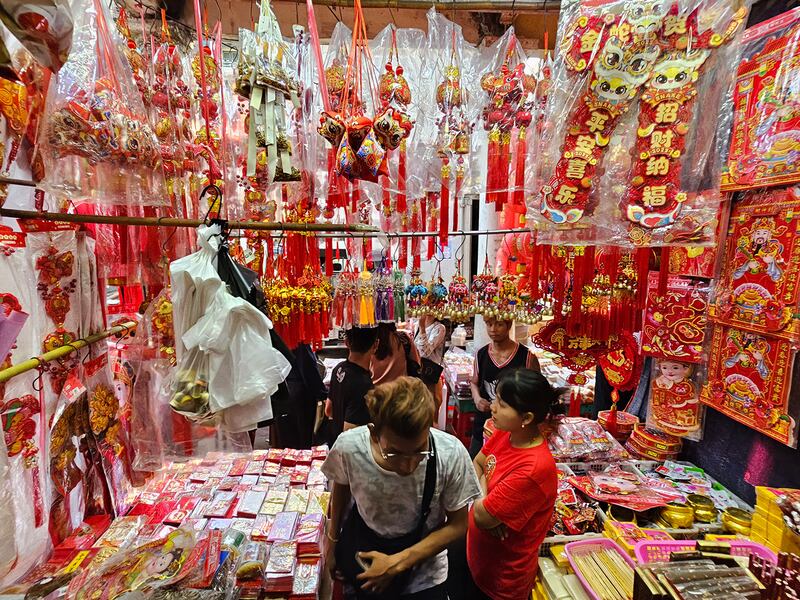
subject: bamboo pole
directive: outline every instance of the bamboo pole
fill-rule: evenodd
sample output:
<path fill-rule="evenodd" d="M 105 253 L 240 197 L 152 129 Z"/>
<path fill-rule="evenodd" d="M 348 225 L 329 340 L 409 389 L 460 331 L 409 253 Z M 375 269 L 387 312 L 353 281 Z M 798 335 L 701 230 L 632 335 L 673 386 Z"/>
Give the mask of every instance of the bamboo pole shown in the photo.
<path fill-rule="evenodd" d="M 78 350 L 115 335 L 125 335 L 137 327 L 137 322 L 129 321 L 100 332 L 59 347 L 40 356 L 32 358 L 20 363 L 0 371 L 0 384 L 6 382 L 12 378 L 23 373 L 39 367 L 42 364 L 63 358 Z"/>
<path fill-rule="evenodd" d="M 78 223 L 105 224 L 116 224 L 132 226 L 152 226 L 196 228 L 203 224 L 202 220 L 165 217 L 141 217 L 98 215 L 68 214 L 11 209 L 0 207 L 0 216 L 13 218 Z M 317 232 L 378 232 L 378 227 L 360 224 L 299 223 L 264 222 L 252 221 L 228 221 L 228 229 L 268 231 Z"/>

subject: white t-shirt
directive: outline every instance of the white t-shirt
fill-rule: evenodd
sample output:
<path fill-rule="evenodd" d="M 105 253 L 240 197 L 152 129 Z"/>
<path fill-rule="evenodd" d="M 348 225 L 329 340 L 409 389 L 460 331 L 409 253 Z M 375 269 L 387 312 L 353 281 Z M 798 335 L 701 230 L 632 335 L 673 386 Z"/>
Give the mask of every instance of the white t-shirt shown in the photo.
<path fill-rule="evenodd" d="M 336 483 L 349 486 L 354 500 L 365 523 L 376 533 L 386 537 L 398 537 L 409 533 L 417 525 L 420 515 L 427 460 L 423 460 L 412 475 L 402 476 L 384 469 L 376 463 L 370 447 L 370 432 L 367 426 L 361 426 L 344 432 L 339 436 L 322 467 L 323 474 Z M 482 494 L 468 451 L 456 437 L 436 429 L 431 429 L 434 440 L 437 465 L 437 481 L 426 526 L 426 534 L 445 523 L 446 512 L 454 512 L 466 506 Z M 408 594 L 431 588 L 445 582 L 448 573 L 447 552 L 443 552 L 419 564 L 414 569 L 412 577 L 404 592 Z"/>

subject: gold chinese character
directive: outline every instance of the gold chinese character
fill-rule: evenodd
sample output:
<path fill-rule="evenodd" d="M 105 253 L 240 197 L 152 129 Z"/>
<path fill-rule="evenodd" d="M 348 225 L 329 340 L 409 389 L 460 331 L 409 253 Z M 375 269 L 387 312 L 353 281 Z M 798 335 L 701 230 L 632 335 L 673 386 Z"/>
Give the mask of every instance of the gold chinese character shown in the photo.
<path fill-rule="evenodd" d="M 662 176 L 668 173 L 670 164 L 669 160 L 663 156 L 657 156 L 653 157 L 650 157 L 646 165 L 646 175 L 651 176 Z"/>
<path fill-rule="evenodd" d="M 576 150 L 589 155 L 591 154 L 596 146 L 595 138 L 587 135 L 579 135 L 576 140 Z"/>
<path fill-rule="evenodd" d="M 666 185 L 660 185 L 656 186 L 646 186 L 643 190 L 643 195 L 642 199 L 645 206 L 652 207 L 659 207 L 666 204 Z"/>
<path fill-rule="evenodd" d="M 583 179 L 585 174 L 586 166 L 587 162 L 585 160 L 576 158 L 577 159 L 570 159 L 567 166 L 566 173 L 566 177 L 572 179 Z"/>
<path fill-rule="evenodd" d="M 656 123 L 672 123 L 676 121 L 679 107 L 678 103 L 674 102 L 663 102 L 658 105 L 656 112 Z"/>
<path fill-rule="evenodd" d="M 674 135 L 671 130 L 653 130 L 651 137 L 651 149 L 659 148 L 666 149 L 671 148 Z"/>
<path fill-rule="evenodd" d="M 598 40 L 599 34 L 596 30 L 589 30 L 581 36 L 581 47 L 580 52 L 583 53 L 591 52 L 593 51 Z"/>
<path fill-rule="evenodd" d="M 603 130 L 607 121 L 610 117 L 609 115 L 595 111 L 591 113 L 591 116 L 589 120 L 585 122 L 591 132 L 594 133 Z"/>
<path fill-rule="evenodd" d="M 663 34 L 666 37 L 676 34 L 680 35 L 686 33 L 686 16 L 668 15 L 665 19 Z"/>
<path fill-rule="evenodd" d="M 579 191 L 577 187 L 562 184 L 560 187 L 555 199 L 561 204 L 566 204 L 570 202 L 575 199 L 576 192 Z"/>

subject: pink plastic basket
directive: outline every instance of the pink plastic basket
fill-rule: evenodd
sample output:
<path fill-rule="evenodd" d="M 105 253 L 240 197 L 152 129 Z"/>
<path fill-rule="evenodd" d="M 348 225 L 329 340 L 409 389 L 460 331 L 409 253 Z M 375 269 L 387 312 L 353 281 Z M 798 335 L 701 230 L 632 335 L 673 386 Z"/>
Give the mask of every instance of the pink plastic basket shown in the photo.
<path fill-rule="evenodd" d="M 602 600 L 593 590 L 590 585 L 583 576 L 573 560 L 575 556 L 580 556 L 595 551 L 605 549 L 611 550 L 617 552 L 632 569 L 635 569 L 635 565 L 630 556 L 615 542 L 607 538 L 597 538 L 568 543 L 565 547 L 565 554 L 571 565 L 573 570 L 578 578 L 587 594 L 594 600 Z"/>
<path fill-rule="evenodd" d="M 645 540 L 637 543 L 634 550 L 636 558 L 639 563 L 668 562 L 672 552 L 691 551 L 697 546 L 693 540 L 679 540 L 655 541 Z M 748 556 L 752 554 L 776 564 L 777 558 L 776 554 L 764 546 L 760 544 L 746 540 L 729 540 L 732 555 L 739 556 Z"/>

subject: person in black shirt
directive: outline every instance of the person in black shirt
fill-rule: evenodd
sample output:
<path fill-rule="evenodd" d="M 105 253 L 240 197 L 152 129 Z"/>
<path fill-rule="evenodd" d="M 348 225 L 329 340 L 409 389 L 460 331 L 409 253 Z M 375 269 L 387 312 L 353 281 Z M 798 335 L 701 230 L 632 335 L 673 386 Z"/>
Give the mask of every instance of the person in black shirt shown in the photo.
<path fill-rule="evenodd" d="M 349 351 L 348 358 L 336 366 L 332 373 L 329 394 L 329 400 L 326 404 L 326 415 L 333 420 L 331 436 L 333 441 L 345 430 L 370 423 L 370 417 L 365 401 L 366 393 L 373 388 L 370 364 L 377 346 L 377 328 L 360 328 L 354 327 L 345 332 L 345 341 Z"/>
<path fill-rule="evenodd" d="M 537 357 L 524 346 L 511 339 L 510 335 L 513 322 L 486 317 L 485 322 L 490 343 L 478 350 L 475 359 L 473 376 L 471 382 L 472 397 L 478 412 L 475 414 L 470 451 L 470 455 L 474 458 L 483 446 L 483 433 L 484 425 L 490 415 L 490 406 L 495 398 L 497 384 L 503 372 L 518 368 L 528 368 L 540 372 L 540 367 Z"/>

